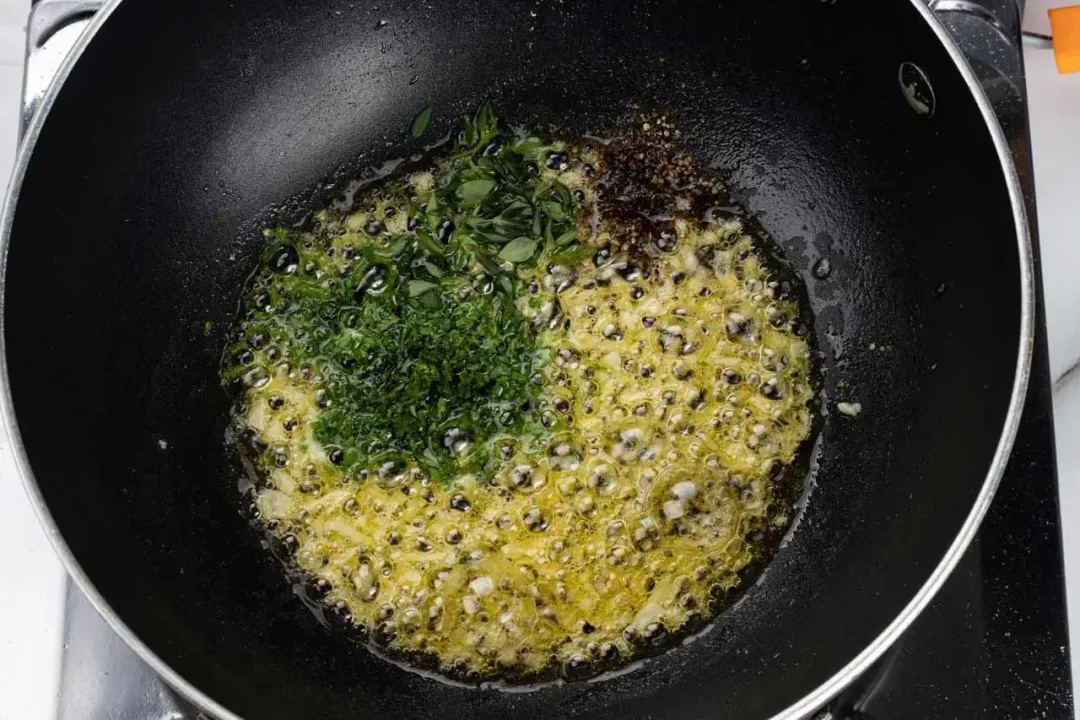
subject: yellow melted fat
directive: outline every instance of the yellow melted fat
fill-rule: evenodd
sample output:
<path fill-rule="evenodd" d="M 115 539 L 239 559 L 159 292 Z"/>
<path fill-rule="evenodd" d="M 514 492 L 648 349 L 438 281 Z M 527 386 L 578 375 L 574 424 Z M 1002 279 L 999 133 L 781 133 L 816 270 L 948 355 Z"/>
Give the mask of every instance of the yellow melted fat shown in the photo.
<path fill-rule="evenodd" d="M 281 371 L 266 386 L 248 391 L 244 421 L 269 444 L 288 448 L 289 466 L 272 469 L 256 500 L 263 521 L 276 535 L 294 534 L 299 544 L 293 561 L 302 572 L 330 581 L 326 604 L 346 603 L 355 623 L 369 630 L 373 641 L 405 657 L 424 655 L 440 669 L 460 677 L 541 676 L 556 668 L 622 663 L 697 619 L 708 619 L 718 599 L 739 585 L 739 572 L 755 559 L 754 532 L 786 525 L 788 508 L 775 501 L 771 478 L 778 464 L 790 464 L 812 428 L 806 345 L 783 320 L 796 315 L 794 302 L 772 300 L 769 272 L 754 241 L 736 219 L 720 225 L 676 221 L 676 252 L 651 260 L 646 276 L 637 278 L 625 255 L 598 269 L 592 262 L 535 276 L 534 294 L 521 298 L 522 312 L 551 319 L 539 340 L 553 355 L 544 372 L 543 407 L 567 421 L 539 459 L 511 456 L 490 483 L 462 476 L 450 487 L 411 481 L 410 472 L 358 481 L 329 463 L 311 431 L 318 410 L 314 389 Z M 563 182 L 590 190 L 583 179 L 564 172 Z M 265 400 L 273 394 L 285 400 L 276 411 Z M 610 240 L 602 229 L 590 240 L 599 244 Z M 298 421 L 291 433 L 283 428 L 285 417 Z"/>

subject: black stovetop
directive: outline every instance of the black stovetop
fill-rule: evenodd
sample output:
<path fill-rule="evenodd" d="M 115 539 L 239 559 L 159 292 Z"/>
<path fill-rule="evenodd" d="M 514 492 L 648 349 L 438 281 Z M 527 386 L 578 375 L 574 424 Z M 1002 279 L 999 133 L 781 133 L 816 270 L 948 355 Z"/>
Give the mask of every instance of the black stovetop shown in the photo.
<path fill-rule="evenodd" d="M 869 718 L 876 720 L 968 719 L 977 720 L 1072 720 L 1073 711 L 1050 379 L 1041 286 L 1038 294 L 1034 369 L 1018 436 L 1004 479 L 981 530 L 936 598 L 877 665 L 817 716 L 822 719 Z M 58 712 L 61 720 L 207 720 L 204 716 L 180 700 L 103 622 L 75 588 L 69 587 Z M 1022 0 L 981 0 L 977 3 L 932 0 L 984 83 L 1007 136 L 1022 183 L 1035 241 L 1036 278 L 1040 278 L 1031 151 L 1019 37 Z M 972 14 L 970 5 L 988 7 L 994 15 Z"/>

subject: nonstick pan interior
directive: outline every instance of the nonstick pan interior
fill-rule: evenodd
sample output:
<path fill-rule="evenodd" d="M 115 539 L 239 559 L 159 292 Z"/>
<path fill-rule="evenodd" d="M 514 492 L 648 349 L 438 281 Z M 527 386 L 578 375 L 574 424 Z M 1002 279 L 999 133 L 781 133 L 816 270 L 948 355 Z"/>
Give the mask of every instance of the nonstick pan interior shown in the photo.
<path fill-rule="evenodd" d="M 1020 274 L 1013 217 L 1004 176 L 975 102 L 946 52 L 910 2 L 576 2 L 383 1 L 377 6 L 332 0 L 197 2 L 127 0 L 115 9 L 63 86 L 36 140 L 14 214 L 4 289 L 4 328 L 9 377 L 18 426 L 40 492 L 72 556 L 119 619 L 187 683 L 238 716 L 265 719 L 303 717 L 769 717 L 796 702 L 856 657 L 900 612 L 936 567 L 983 485 L 1007 412 L 1020 335 Z M 825 408 L 847 399 L 865 408 L 856 420 L 830 413 L 822 432 L 810 500 L 795 533 L 751 592 L 698 639 L 621 677 L 514 694 L 449 686 L 378 660 L 317 624 L 240 516 L 232 455 L 223 440 L 229 401 L 216 383 L 220 349 L 260 243 L 254 228 L 267 219 L 293 220 L 331 198 L 364 170 L 423 149 L 406 131 L 417 109 L 434 104 L 433 137 L 486 98 L 513 124 L 603 135 L 654 109 L 670 114 L 691 151 L 722 174 L 808 284 L 825 375 Z M 919 117 L 902 97 L 896 74 L 903 61 L 919 63 L 933 82 L 938 104 L 933 118 Z M 811 268 L 828 257 L 832 273 L 816 279 Z"/>

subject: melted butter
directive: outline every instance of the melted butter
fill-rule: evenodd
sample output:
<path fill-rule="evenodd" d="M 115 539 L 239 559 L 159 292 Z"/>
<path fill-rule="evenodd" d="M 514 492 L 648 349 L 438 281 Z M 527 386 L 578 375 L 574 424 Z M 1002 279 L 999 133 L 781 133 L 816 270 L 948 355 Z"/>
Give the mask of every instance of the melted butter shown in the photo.
<path fill-rule="evenodd" d="M 594 244 L 616 246 L 605 261 L 534 274 L 533 292 L 520 300 L 521 311 L 543 325 L 540 340 L 553 357 L 543 372 L 543 410 L 556 426 L 539 456 L 525 451 L 531 443 L 504 437 L 505 463 L 489 482 L 463 475 L 450 488 L 432 484 L 412 466 L 389 466 L 367 477 L 347 476 L 329 461 L 311 431 L 319 410 L 315 386 L 283 368 L 246 393 L 243 423 L 259 434 L 282 465 L 270 469 L 255 498 L 262 521 L 275 538 L 292 542 L 294 566 L 329 589 L 323 599 L 383 649 L 459 678 L 539 679 L 561 670 L 569 676 L 614 667 L 663 646 L 673 637 L 713 615 L 740 584 L 740 573 L 764 552 L 763 531 L 786 526 L 788 510 L 776 497 L 770 477 L 794 459 L 811 429 L 807 347 L 789 321 L 799 314 L 793 301 L 777 297 L 776 283 L 754 240 L 735 219 L 718 225 L 677 220 L 674 247 L 645 265 L 618 251 L 618 238 L 596 221 L 592 183 L 576 169 L 559 175 L 564 183 L 588 193 L 578 224 Z M 345 221 L 354 232 L 370 219 L 363 210 Z M 412 186 L 431 186 L 431 174 L 413 176 Z M 593 150 L 584 151 L 593 163 L 602 161 Z"/>

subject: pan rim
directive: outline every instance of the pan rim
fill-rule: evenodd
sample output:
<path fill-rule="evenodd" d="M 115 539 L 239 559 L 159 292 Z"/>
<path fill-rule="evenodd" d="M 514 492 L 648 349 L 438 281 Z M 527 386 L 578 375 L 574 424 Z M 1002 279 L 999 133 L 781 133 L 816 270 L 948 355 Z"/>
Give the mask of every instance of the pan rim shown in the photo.
<path fill-rule="evenodd" d="M 958 563 L 984 520 L 1004 473 L 1017 434 L 1031 372 L 1035 321 L 1035 278 L 1031 235 L 1020 180 L 1005 136 L 990 101 L 957 44 L 924 0 L 908 0 L 935 34 L 960 73 L 973 96 L 990 136 L 1004 175 L 1014 220 L 1020 275 L 1020 332 L 1014 381 L 1002 430 L 981 488 L 959 532 L 929 577 L 895 618 L 861 652 L 819 686 L 768 720 L 800 720 L 819 710 L 877 661 L 930 603 Z M 32 471 L 15 418 L 6 351 L 4 290 L 12 225 L 17 202 L 36 142 L 52 107 L 72 69 L 99 30 L 124 0 L 108 0 L 90 21 L 56 73 L 23 135 L 0 215 L 0 422 L 22 484 L 39 522 L 69 576 L 107 624 L 166 683 L 204 711 L 222 720 L 244 720 L 181 676 L 144 643 L 111 608 L 79 564 L 54 521 Z"/>

